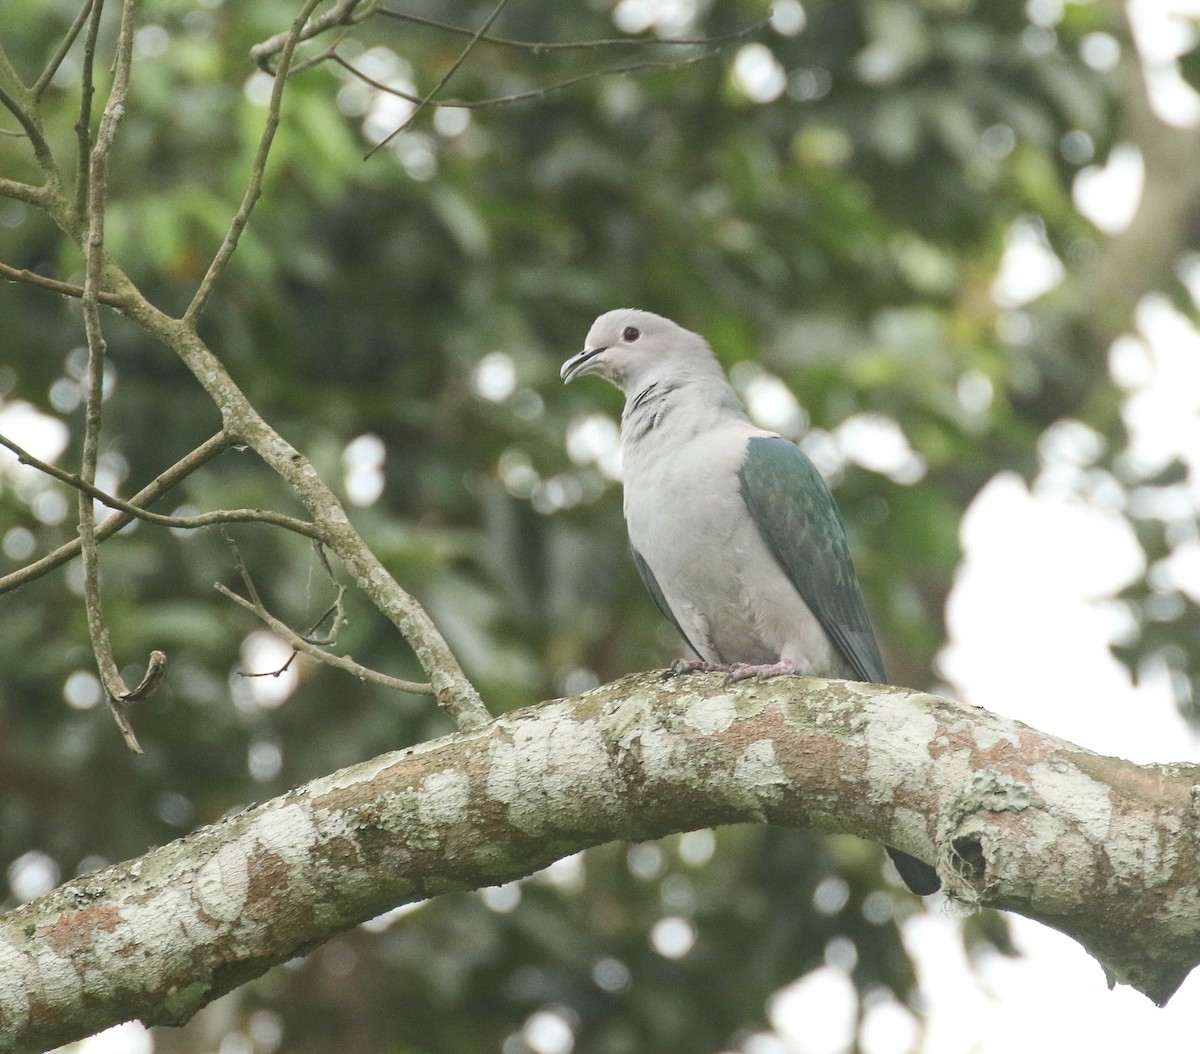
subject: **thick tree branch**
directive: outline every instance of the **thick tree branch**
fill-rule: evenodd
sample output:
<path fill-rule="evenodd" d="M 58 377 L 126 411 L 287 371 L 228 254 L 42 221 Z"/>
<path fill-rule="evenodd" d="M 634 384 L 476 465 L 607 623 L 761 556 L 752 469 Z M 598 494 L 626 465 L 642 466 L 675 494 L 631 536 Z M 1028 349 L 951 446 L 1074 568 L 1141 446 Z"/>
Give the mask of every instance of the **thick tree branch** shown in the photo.
<path fill-rule="evenodd" d="M 641 674 L 585 694 L 512 713 L 484 727 L 376 758 L 320 779 L 128 862 L 78 878 L 0 919 L 0 1049 L 36 1051 L 135 1016 L 150 1023 L 182 1023 L 209 1001 L 345 929 L 399 903 L 512 880 L 573 852 L 614 839 L 647 839 L 704 826 L 744 822 L 853 833 L 936 861 L 950 898 L 1012 910 L 1050 924 L 1078 940 L 1102 963 L 1111 981 L 1127 982 L 1163 1004 L 1200 960 L 1200 853 L 1197 766 L 1140 765 L 1101 756 L 978 708 L 887 686 L 795 678 L 726 687 L 719 676 L 697 675 L 667 681 Z"/>

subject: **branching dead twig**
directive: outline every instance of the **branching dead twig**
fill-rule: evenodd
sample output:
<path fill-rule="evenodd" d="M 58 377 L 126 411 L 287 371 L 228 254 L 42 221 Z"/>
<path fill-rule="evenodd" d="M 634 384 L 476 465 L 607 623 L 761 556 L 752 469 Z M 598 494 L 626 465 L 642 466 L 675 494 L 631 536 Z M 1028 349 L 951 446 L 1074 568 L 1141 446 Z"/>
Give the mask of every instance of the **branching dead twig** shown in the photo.
<path fill-rule="evenodd" d="M 113 86 L 80 182 L 88 188 L 81 217 L 78 196 L 66 194 L 47 155 L 45 185 L 36 188 L 0 178 L 0 192 L 43 209 L 82 250 L 88 275 L 81 288 L 8 268 L 0 276 L 81 299 L 90 352 L 89 388 L 96 413 L 106 351 L 97 308 L 101 302 L 119 308 L 132 322 L 173 349 L 221 410 L 224 436 L 209 446 L 205 458 L 233 442 L 249 446 L 293 489 L 323 533 L 325 544 L 337 555 L 358 584 L 411 645 L 433 688 L 433 695 L 463 729 L 479 727 L 492 718 L 427 612 L 392 579 L 350 524 L 338 500 L 303 457 L 263 420 L 195 330 L 195 316 L 209 294 L 202 288 L 191 319 L 170 317 L 148 302 L 104 249 L 104 207 L 107 157 L 128 89 L 132 0 L 124 0 Z M 89 630 L 105 687 L 114 703 L 152 687 L 161 671 L 161 661 L 154 659 L 149 680 L 128 692 L 117 676 L 100 609 L 96 546 L 133 518 L 127 511 L 114 515 L 97 528 L 89 496 L 81 505 L 79 542 L 66 545 L 2 580 L 2 589 L 16 588 L 79 554 L 85 554 L 85 599 L 89 599 Z M 210 269 L 208 291 L 232 254 L 238 235 L 259 192 L 272 128 L 265 131 L 243 205 Z M 0 48 L 0 83 L 36 129 L 40 127 L 29 91 L 12 72 Z M 145 489 L 150 501 L 191 470 L 185 466 L 176 474 L 170 472 Z M 288 60 L 315 4 L 314 0 L 292 24 Z M 270 103 L 270 126 L 278 125 L 281 90 L 277 87 Z M 82 26 L 95 26 L 101 0 L 93 0 Z M 95 55 L 96 34 L 84 33 L 85 59 Z M 93 416 L 93 430 L 98 454 L 99 420 Z M 136 509 L 145 504 L 141 495 L 128 503 Z M 348 2 L 339 10 L 352 11 Z"/>
<path fill-rule="evenodd" d="M 220 432 L 202 444 L 131 497 L 130 504 L 142 508 L 154 502 L 159 497 L 209 461 L 235 444 L 233 440 L 226 432 Z M 16 589 L 63 565 L 80 554 L 82 547 L 81 539 L 77 537 L 35 561 L 0 578 L 0 594 Z M 97 545 L 120 530 L 135 518 L 131 513 L 119 512 L 109 517 L 94 530 L 94 537 Z"/>
<path fill-rule="evenodd" d="M 78 36 L 92 8 L 93 0 L 86 0 L 56 51 L 31 89 L 31 96 L 34 102 L 40 100 Z"/>
<path fill-rule="evenodd" d="M 310 62 L 331 60 L 357 78 L 376 89 L 416 104 L 416 108 L 403 124 L 364 156 L 368 157 L 411 124 L 421 109 L 429 105 L 466 109 L 480 109 L 539 99 L 597 78 L 632 74 L 656 70 L 674 70 L 688 67 L 712 59 L 726 47 L 755 33 L 768 22 L 764 17 L 734 32 L 715 37 L 663 39 L 655 38 L 603 38 L 589 41 L 545 42 L 526 41 L 488 35 L 485 31 L 499 12 L 499 6 L 481 30 L 473 31 L 434 20 L 382 8 L 377 10 L 378 15 L 472 38 L 457 61 L 429 94 L 419 96 L 388 85 L 369 77 L 337 52 L 336 45 Z M 539 53 L 557 51 L 597 50 L 621 46 L 655 45 L 701 47 L 707 49 L 701 54 L 679 59 L 641 62 L 589 71 L 535 89 L 475 100 L 461 99 L 434 100 L 437 94 L 473 47 L 480 42 Z"/>
<path fill-rule="evenodd" d="M 111 508 L 122 511 L 135 518 L 160 526 L 188 530 L 229 523 L 257 522 L 273 525 L 316 540 L 321 539 L 320 529 L 315 524 L 276 512 L 253 509 L 218 510 L 187 517 L 158 514 L 107 493 L 73 473 L 41 460 L 1 433 L 0 445 L 14 453 L 20 462 L 89 495 L 94 499 Z"/>
<path fill-rule="evenodd" d="M 388 143 L 413 123 L 417 117 L 438 94 L 462 65 L 487 31 L 507 5 L 508 0 L 498 0 L 497 4 L 484 22 L 470 38 L 463 49 L 451 65 L 428 93 L 417 101 L 414 110 L 390 133 L 366 152 L 363 159 L 367 160 L 377 151 Z"/>
<path fill-rule="evenodd" d="M 273 70 L 269 61 L 287 47 L 310 39 L 336 26 L 351 26 L 371 16 L 378 9 L 375 0 L 358 10 L 364 0 L 339 0 L 329 10 L 306 21 L 298 35 L 289 30 L 277 34 L 251 48 L 250 55 L 261 70 L 274 76 L 278 76 L 278 67 Z"/>
<path fill-rule="evenodd" d="M 580 41 L 527 41 L 484 34 L 479 38 L 481 42 L 497 46 L 529 51 L 535 54 L 553 52 L 592 50 L 646 46 L 691 47 L 722 47 L 751 35 L 769 22 L 769 18 L 764 17 L 749 25 L 731 33 L 707 38 L 681 38 L 643 37 L 604 38 Z M 475 34 L 472 30 L 410 13 L 379 7 L 373 13 L 385 18 L 389 18 L 451 34 L 470 37 Z"/>
<path fill-rule="evenodd" d="M 107 162 L 124 109 L 131 69 L 135 0 L 123 0 L 114 79 L 88 163 L 87 211 L 87 233 L 84 245 L 86 268 L 82 305 L 88 348 L 88 388 L 80 481 L 94 488 L 101 422 L 102 390 L 106 344 L 100 323 L 99 296 L 104 260 L 104 229 Z M 142 750 L 125 712 L 127 704 L 152 692 L 165 674 L 166 658 L 162 652 L 152 651 L 144 680 L 132 690 L 125 683 L 116 664 L 104 619 L 100 591 L 92 495 L 81 491 L 78 504 L 84 571 L 84 590 L 89 634 L 109 707 L 129 749 L 141 754 Z M 97 4 L 93 14 L 93 26 L 101 6 Z M 86 95 L 92 88 L 88 82 L 84 89 Z"/>
<path fill-rule="evenodd" d="M 278 69 L 268 107 L 267 118 L 252 165 L 250 179 L 241 203 L 222 242 L 183 317 L 184 323 L 194 327 L 205 307 L 218 280 L 232 256 L 261 193 L 267 160 L 280 119 L 282 95 L 286 83 L 288 70 L 296 44 L 303 34 L 310 17 L 321 0 L 307 0 L 293 23 L 281 48 Z M 355 4 L 350 0 L 342 4 L 352 10 Z"/>
<path fill-rule="evenodd" d="M 92 157 L 90 140 L 91 130 L 91 113 L 95 89 L 93 73 L 96 46 L 104 0 L 96 0 L 90 12 L 84 41 L 80 85 L 80 103 L 79 116 L 75 125 L 76 141 L 76 177 L 75 210 L 78 220 L 83 223 L 87 217 L 90 189 Z"/>
<path fill-rule="evenodd" d="M 32 110 L 27 109 L 4 88 L 0 86 L 0 105 L 9 110 L 17 120 L 33 149 L 35 158 L 49 186 L 57 188 L 61 183 L 58 170 L 48 143 Z"/>
<path fill-rule="evenodd" d="M 408 642 L 434 688 L 434 697 L 464 731 L 488 724 L 492 717 L 443 636 L 422 606 L 390 575 L 351 524 L 339 500 L 314 469 L 311 463 L 265 421 L 198 333 L 192 319 L 171 317 L 153 305 L 135 288 L 115 261 L 109 260 L 106 273 L 112 288 L 129 294 L 130 302 L 122 311 L 128 319 L 172 349 L 220 409 L 225 431 L 250 448 L 290 486 L 325 534 L 324 543 L 337 556 L 357 584 Z M 277 122 L 280 93 L 276 90 L 269 105 Z M 293 22 L 291 32 L 297 37 L 306 25 L 302 17 Z M 276 88 L 285 82 L 281 75 Z"/>
<path fill-rule="evenodd" d="M 51 188 L 44 186 L 36 186 L 5 178 L 0 176 L 0 195 L 49 212 L 54 192 Z"/>
<path fill-rule="evenodd" d="M 341 618 L 341 605 L 345 587 L 338 585 L 337 598 L 333 606 L 322 615 L 308 634 L 300 634 L 270 613 L 263 604 L 247 568 L 235 543 L 227 538 L 232 551 L 235 563 L 249 599 L 240 596 L 221 583 L 215 583 L 216 590 L 255 615 L 293 649 L 293 653 L 302 653 L 320 662 L 346 672 L 359 679 L 412 694 L 435 695 L 432 684 L 398 679 L 363 666 L 348 656 L 338 656 L 327 651 L 321 646 L 333 643 L 336 637 L 336 627 Z M 324 640 L 314 640 L 311 635 L 332 613 L 335 617 L 335 623 L 330 636 Z M 287 668 L 291 660 L 279 672 Z"/>
<path fill-rule="evenodd" d="M 44 276 L 28 270 L 15 268 L 0 262 L 0 279 L 28 284 L 60 294 L 81 299 L 85 291 L 83 287 Z M 119 309 L 126 304 L 126 299 L 118 294 L 102 290 L 95 294 L 100 303 Z M 4 188 L 0 187 L 0 193 Z"/>
<path fill-rule="evenodd" d="M 433 102 L 436 107 L 467 109 L 481 109 L 534 100 L 597 78 L 658 70 L 673 70 L 687 67 L 711 60 L 718 52 L 712 51 L 682 59 L 644 62 L 585 72 L 538 88 L 503 96 L 489 97 L 477 100 L 450 99 Z M 414 103 L 421 103 L 423 98 L 385 84 L 368 76 L 336 53 L 331 53 L 328 57 L 359 79 L 377 89 Z"/>

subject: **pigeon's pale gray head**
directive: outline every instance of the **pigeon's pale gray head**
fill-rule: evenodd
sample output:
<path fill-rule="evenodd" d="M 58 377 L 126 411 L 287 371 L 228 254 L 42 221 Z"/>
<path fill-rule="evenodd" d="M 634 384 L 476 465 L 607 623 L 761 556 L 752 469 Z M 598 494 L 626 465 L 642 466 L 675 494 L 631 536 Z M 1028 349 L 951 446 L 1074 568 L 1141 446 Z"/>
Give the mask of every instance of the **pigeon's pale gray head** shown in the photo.
<path fill-rule="evenodd" d="M 651 380 L 659 377 L 724 376 L 705 339 L 665 318 L 646 311 L 634 309 L 617 309 L 601 315 L 589 330 L 583 350 L 565 362 L 560 372 L 566 384 L 580 376 L 594 374 L 609 381 L 628 395 L 641 389 Z"/>

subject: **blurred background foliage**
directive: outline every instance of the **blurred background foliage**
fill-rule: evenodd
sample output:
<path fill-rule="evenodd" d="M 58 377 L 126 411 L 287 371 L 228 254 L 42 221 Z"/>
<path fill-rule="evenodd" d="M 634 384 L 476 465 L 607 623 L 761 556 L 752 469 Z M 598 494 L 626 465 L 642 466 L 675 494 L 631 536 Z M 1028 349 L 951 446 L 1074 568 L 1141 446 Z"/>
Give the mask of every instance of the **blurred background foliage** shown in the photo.
<path fill-rule="evenodd" d="M 1080 487 L 1120 486 L 1164 498 L 1125 509 L 1154 568 L 1177 544 L 1179 465 L 1131 468 L 1107 350 L 1152 288 L 1193 311 L 1175 266 L 1194 234 L 1198 192 L 1177 132 L 1148 115 L 1140 65 L 1121 4 L 930 0 L 778 0 L 766 24 L 705 62 L 594 79 L 507 106 L 431 109 L 365 163 L 363 157 L 410 109 L 329 61 L 292 80 L 259 208 L 201 329 L 260 411 L 345 494 L 358 527 L 401 583 L 424 601 L 494 710 L 526 705 L 669 661 L 680 647 L 645 596 L 626 553 L 614 456 L 619 397 L 596 383 L 562 389 L 556 371 L 603 309 L 647 306 L 708 336 L 759 420 L 799 439 L 836 488 L 894 682 L 934 687 L 963 510 L 997 471 L 1040 472 L 1048 428 L 1077 420 L 1095 449 Z M 731 829 L 595 850 L 518 885 L 435 901 L 347 934 L 225 999 L 183 1030 L 156 1030 L 154 1050 L 485 1052 L 536 1054 L 765 1050 L 771 994 L 823 963 L 845 971 L 858 991 L 859 1021 L 886 1005 L 920 1029 L 920 993 L 897 924 L 919 906 L 884 873 L 876 846 L 795 832 Z M 117 657 L 136 663 L 154 647 L 170 654 L 168 681 L 135 720 L 147 754 L 130 756 L 101 706 L 73 564 L 0 599 L 0 851 L 8 906 L 71 874 L 126 857 L 336 767 L 449 730 L 428 700 L 393 695 L 298 659 L 281 677 L 247 680 L 286 661 L 250 618 L 211 588 L 239 584 L 220 532 L 180 533 L 137 525 L 102 547 L 104 590 Z M 248 50 L 290 23 L 296 4 L 160 0 L 139 19 L 132 93 L 111 167 L 107 246 L 155 303 L 176 314 L 186 306 L 242 195 L 271 85 Z M 590 70 L 695 57 L 701 49 L 661 41 L 732 34 L 769 14 L 759 0 L 605 0 L 549 4 L 512 0 L 492 30 L 508 40 L 562 42 L 635 35 L 650 44 L 561 51 L 481 43 L 443 94 L 481 100 L 534 91 Z M 83 341 L 78 305 L 23 285 L 0 286 L 0 429 L 69 466 L 79 462 Z M 100 482 L 129 495 L 218 429 L 218 415 L 177 360 L 122 319 L 106 315 L 111 365 Z M 465 38 L 377 13 L 340 39 L 337 53 L 376 81 L 421 94 L 453 63 Z M 1172 668 L 1181 707 L 1194 696 L 1198 612 L 1187 596 L 1150 572 L 1125 597 L 1138 628 L 1121 653 L 1134 669 L 1153 654 Z M 326 608 L 333 590 L 303 539 L 250 525 L 231 530 L 269 607 L 302 628 Z M 74 495 L 5 461 L 0 467 L 0 574 L 73 537 Z M 1073 204 L 1073 183 L 1125 139 L 1140 147 L 1158 216 L 1115 237 L 1100 233 Z M 249 454 L 226 453 L 161 502 L 160 510 L 258 506 L 296 512 L 294 499 Z M 79 252 L 31 207 L 0 200 L 0 260 L 69 281 L 82 281 Z M 77 11 L 76 3 L 6 0 L 0 40 L 26 82 L 35 79 Z M 363 600 L 352 596 L 338 649 L 400 677 L 419 673 L 402 640 Z M 1055 290 L 1031 302 L 997 302 L 995 278 L 1014 239 L 1034 244 L 1062 270 Z M 78 48 L 56 76 L 44 108 L 51 144 L 68 160 L 77 110 Z M 467 1 L 387 0 L 392 9 L 474 29 L 491 6 Z M 26 142 L 0 136 L 2 174 L 36 182 Z M 1003 923 L 985 913 L 964 926 L 971 947 L 1005 947 Z"/>

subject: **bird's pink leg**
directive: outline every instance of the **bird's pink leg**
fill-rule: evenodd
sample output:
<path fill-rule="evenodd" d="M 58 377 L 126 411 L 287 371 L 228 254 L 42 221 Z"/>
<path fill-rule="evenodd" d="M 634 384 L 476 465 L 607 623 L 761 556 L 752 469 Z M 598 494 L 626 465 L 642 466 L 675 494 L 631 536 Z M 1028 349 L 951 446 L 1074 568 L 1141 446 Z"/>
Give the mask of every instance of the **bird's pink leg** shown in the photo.
<path fill-rule="evenodd" d="M 730 665 L 727 677 L 727 681 L 734 682 L 748 679 L 763 680 L 784 675 L 796 674 L 795 664 L 789 659 L 782 659 L 775 663 L 765 664 L 737 663 Z"/>
<path fill-rule="evenodd" d="M 667 679 L 685 674 L 697 672 L 729 672 L 731 668 L 728 664 L 714 663 L 699 659 L 677 659 L 671 664 L 663 678 Z"/>

